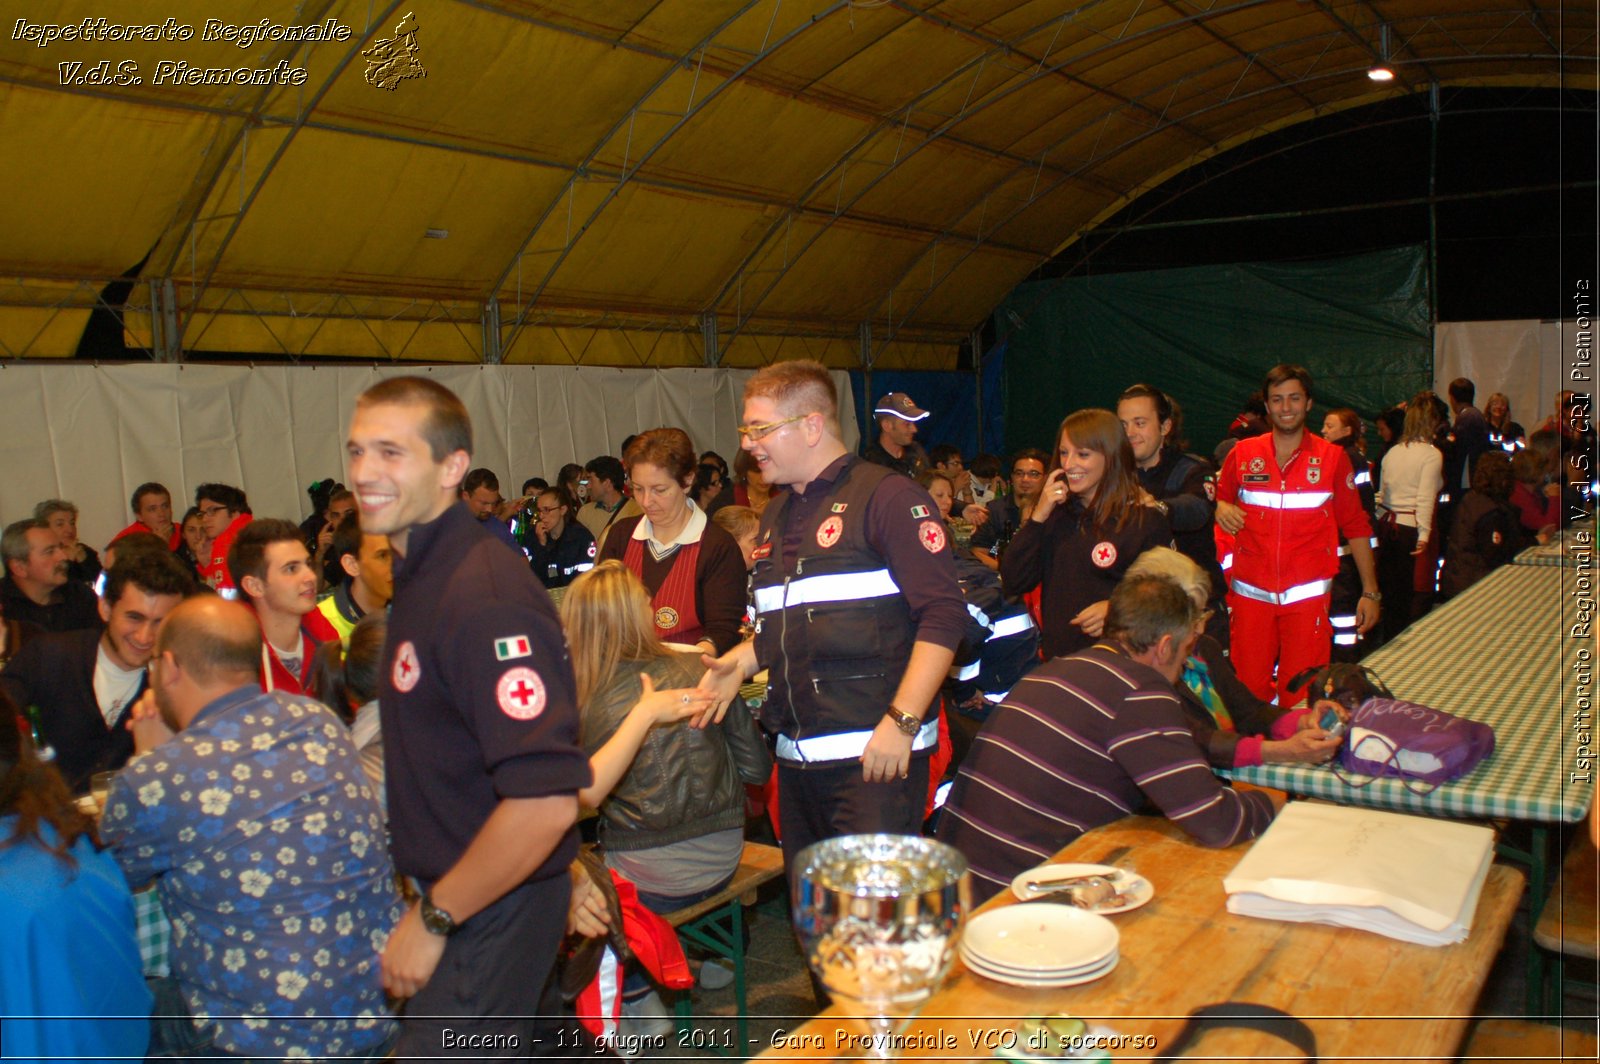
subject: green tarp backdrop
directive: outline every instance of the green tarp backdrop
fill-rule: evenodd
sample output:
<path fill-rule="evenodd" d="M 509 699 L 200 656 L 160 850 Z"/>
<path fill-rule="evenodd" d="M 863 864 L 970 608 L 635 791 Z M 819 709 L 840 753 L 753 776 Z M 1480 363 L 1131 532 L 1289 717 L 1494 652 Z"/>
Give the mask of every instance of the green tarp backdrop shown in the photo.
<path fill-rule="evenodd" d="M 1141 381 L 1164 390 L 1180 402 L 1190 449 L 1208 456 L 1267 369 L 1282 361 L 1307 365 L 1316 384 L 1312 430 L 1320 429 L 1322 411 L 1350 405 L 1366 418 L 1432 385 L 1432 347 L 1424 249 L 1405 247 L 1328 262 L 1240 264 L 1027 282 L 1013 290 L 994 312 L 997 348 L 1003 344 L 1007 449 L 1054 446 L 1054 433 L 1065 414 L 1089 406 L 1114 407 L 1116 396 L 1128 385 Z"/>

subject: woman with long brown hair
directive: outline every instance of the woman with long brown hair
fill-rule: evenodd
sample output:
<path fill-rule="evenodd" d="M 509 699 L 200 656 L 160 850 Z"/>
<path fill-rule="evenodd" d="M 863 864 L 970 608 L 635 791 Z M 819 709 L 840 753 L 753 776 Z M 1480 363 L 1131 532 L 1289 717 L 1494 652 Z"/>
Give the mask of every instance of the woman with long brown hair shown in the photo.
<path fill-rule="evenodd" d="M 1007 595 L 1016 596 L 1041 586 L 1041 646 L 1047 657 L 1071 654 L 1090 645 L 1101 635 L 1110 593 L 1137 556 L 1153 546 L 1170 546 L 1173 538 L 1165 509 L 1140 487 L 1131 447 L 1116 415 L 1104 409 L 1085 409 L 1069 415 L 1059 427 L 1056 452 L 1038 501 L 1001 560 L 1001 574 Z"/>
<path fill-rule="evenodd" d="M 4 1015 L 4 1043 L 8 1056 L 42 1059 L 142 1058 L 147 1050 L 152 999 L 143 977 L 141 959 L 134 933 L 134 907 L 126 880 L 113 858 L 94 847 L 91 821 L 75 807 L 66 784 L 53 766 L 41 762 L 15 725 L 16 709 L 0 692 L 0 906 L 6 914 L 6 947 L 0 951 L 0 1015 Z"/>

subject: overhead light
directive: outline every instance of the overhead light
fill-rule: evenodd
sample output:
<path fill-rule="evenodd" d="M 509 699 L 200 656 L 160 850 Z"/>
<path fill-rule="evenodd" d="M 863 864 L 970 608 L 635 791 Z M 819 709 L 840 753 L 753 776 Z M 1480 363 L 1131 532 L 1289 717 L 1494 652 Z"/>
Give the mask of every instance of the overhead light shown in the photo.
<path fill-rule="evenodd" d="M 426 239 L 433 239 L 440 240 L 448 238 L 450 232 L 446 229 L 440 228 L 427 228 L 424 235 Z"/>
<path fill-rule="evenodd" d="M 1367 77 L 1372 81 L 1378 83 L 1386 83 L 1394 80 L 1395 74 L 1390 65 L 1390 53 L 1389 28 L 1387 24 L 1380 24 L 1380 52 L 1379 61 L 1367 70 Z"/>

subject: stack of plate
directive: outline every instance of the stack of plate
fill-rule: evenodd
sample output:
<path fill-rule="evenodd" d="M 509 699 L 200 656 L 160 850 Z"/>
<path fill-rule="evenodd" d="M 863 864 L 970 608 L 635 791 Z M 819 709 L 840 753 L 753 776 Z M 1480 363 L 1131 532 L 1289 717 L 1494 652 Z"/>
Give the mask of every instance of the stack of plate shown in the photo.
<path fill-rule="evenodd" d="M 1112 922 L 1104 917 L 1064 905 L 1034 904 L 1006 906 L 974 917 L 964 930 L 959 949 L 963 961 L 974 973 L 1002 982 L 1025 987 L 1066 987 L 1090 982 L 1112 972 L 1119 960 L 1119 934 Z"/>

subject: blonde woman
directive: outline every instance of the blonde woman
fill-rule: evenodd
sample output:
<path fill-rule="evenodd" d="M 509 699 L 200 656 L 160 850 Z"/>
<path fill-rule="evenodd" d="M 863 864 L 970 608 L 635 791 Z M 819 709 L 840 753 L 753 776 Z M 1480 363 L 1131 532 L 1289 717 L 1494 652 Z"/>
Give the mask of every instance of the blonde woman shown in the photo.
<path fill-rule="evenodd" d="M 744 792 L 740 782 L 763 783 L 770 773 L 770 757 L 749 710 L 737 699 L 720 722 L 697 730 L 684 719 L 707 709 L 710 701 L 694 688 L 705 669 L 698 655 L 670 650 L 657 636 L 648 594 L 642 582 L 619 560 L 604 561 L 572 583 L 560 607 L 576 675 L 583 745 L 590 757 L 595 782 L 579 792 L 580 802 L 601 812 L 600 836 L 608 864 L 638 887 L 640 900 L 653 911 L 669 912 L 721 891 L 737 869 L 743 845 Z"/>
<path fill-rule="evenodd" d="M 1436 410 L 1436 398 L 1430 390 L 1419 393 L 1407 403 L 1401 441 L 1383 455 L 1381 485 L 1377 501 L 1381 509 L 1379 531 L 1382 548 L 1378 559 L 1379 583 L 1384 603 L 1382 626 L 1385 639 L 1393 638 L 1415 617 L 1426 611 L 1433 581 L 1433 529 L 1438 496 L 1443 483 L 1443 455 L 1433 443 L 1440 423 Z"/>

